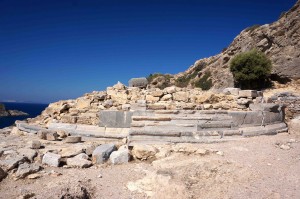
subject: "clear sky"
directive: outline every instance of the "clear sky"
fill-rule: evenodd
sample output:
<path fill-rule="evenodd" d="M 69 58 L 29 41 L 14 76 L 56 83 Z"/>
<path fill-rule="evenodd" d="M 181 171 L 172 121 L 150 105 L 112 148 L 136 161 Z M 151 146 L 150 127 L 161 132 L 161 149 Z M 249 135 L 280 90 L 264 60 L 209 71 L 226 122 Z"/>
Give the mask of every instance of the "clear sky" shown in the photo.
<path fill-rule="evenodd" d="M 147 76 L 151 73 L 157 72 L 174 74 L 185 70 L 198 59 L 217 54 L 231 43 L 235 36 L 248 26 L 270 23 L 278 19 L 281 12 L 288 11 L 297 0 L 137 0 L 8 0 L 0 0 L 0 100 L 12 100 L 32 102 L 53 102 L 58 100 L 76 98 L 94 90 L 103 90 L 119 81 L 126 84 L 130 78 Z"/>

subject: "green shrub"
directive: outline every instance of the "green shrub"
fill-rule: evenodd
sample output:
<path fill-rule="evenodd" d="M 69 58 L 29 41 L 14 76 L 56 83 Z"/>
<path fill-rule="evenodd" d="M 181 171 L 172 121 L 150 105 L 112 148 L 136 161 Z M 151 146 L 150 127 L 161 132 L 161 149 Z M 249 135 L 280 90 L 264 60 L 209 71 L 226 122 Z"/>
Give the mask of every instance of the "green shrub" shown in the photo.
<path fill-rule="evenodd" d="M 261 52 L 254 49 L 254 50 L 249 51 L 244 53 L 241 53 L 235 56 L 230 63 L 230 71 L 232 72 L 235 82 L 236 86 L 240 87 L 243 89 L 257 89 L 264 88 L 269 82 L 269 77 L 271 72 L 272 66 L 272 64 L 270 60 L 266 57 L 264 53 Z"/>
<path fill-rule="evenodd" d="M 212 81 L 210 78 L 211 77 L 211 73 L 209 71 L 205 73 L 199 80 L 194 83 L 194 86 L 202 89 L 203 90 L 208 90 L 213 86 Z"/>
<path fill-rule="evenodd" d="M 162 82 L 161 84 L 157 85 L 156 86 L 161 89 L 163 89 L 167 87 L 171 86 L 170 80 L 172 77 L 172 75 L 166 74 L 157 73 L 153 74 L 150 74 L 147 78 L 148 82 L 151 83 L 156 83 L 154 82 L 153 81 L 153 80 L 159 77 L 160 78 L 159 81 Z"/>

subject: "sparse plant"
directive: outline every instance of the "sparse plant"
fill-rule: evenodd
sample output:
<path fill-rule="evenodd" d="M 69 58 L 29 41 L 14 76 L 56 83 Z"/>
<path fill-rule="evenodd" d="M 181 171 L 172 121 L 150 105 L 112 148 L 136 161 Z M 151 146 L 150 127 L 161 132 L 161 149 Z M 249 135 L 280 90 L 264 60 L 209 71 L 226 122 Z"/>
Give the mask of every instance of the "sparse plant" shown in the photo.
<path fill-rule="evenodd" d="M 211 78 L 210 80 L 211 75 L 210 71 L 207 71 L 199 80 L 194 83 L 195 87 L 201 88 L 203 90 L 209 90 L 213 85 Z"/>

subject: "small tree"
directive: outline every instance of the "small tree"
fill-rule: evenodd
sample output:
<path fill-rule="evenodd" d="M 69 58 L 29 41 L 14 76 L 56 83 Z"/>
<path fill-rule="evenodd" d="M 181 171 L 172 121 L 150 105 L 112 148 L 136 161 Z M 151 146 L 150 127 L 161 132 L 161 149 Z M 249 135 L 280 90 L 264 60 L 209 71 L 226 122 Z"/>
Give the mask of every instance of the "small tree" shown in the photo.
<path fill-rule="evenodd" d="M 230 63 L 230 69 L 233 74 L 236 86 L 240 87 L 243 89 L 258 89 L 263 88 L 269 85 L 269 76 L 271 72 L 272 68 L 272 64 L 270 60 L 267 58 L 265 54 L 261 52 L 254 49 L 253 50 L 243 53 L 241 53 L 235 56 Z"/>

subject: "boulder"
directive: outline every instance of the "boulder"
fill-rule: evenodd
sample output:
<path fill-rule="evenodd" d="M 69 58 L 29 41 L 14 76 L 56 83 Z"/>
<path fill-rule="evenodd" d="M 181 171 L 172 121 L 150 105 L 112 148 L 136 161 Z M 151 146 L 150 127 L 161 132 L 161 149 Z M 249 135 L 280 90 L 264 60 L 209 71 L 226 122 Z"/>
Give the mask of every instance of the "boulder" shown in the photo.
<path fill-rule="evenodd" d="M 146 107 L 150 110 L 162 110 L 166 109 L 166 105 L 162 104 L 150 104 Z"/>
<path fill-rule="evenodd" d="M 252 99 L 244 98 L 240 98 L 238 99 L 237 100 L 237 104 L 240 105 L 250 105 L 248 104 L 253 103 Z"/>
<path fill-rule="evenodd" d="M 258 94 L 256 90 L 240 90 L 238 96 L 240 98 L 254 98 L 258 97 Z"/>
<path fill-rule="evenodd" d="M 0 166 L 2 166 L 7 170 L 5 171 L 9 171 L 17 167 L 19 166 L 17 165 L 27 162 L 29 162 L 28 158 L 24 156 L 18 156 L 8 159 L 0 161 Z"/>
<path fill-rule="evenodd" d="M 45 164 L 46 164 L 50 166 L 57 167 L 60 165 L 61 157 L 61 155 L 56 154 L 48 152 L 43 156 L 42 163 Z"/>
<path fill-rule="evenodd" d="M 173 97 L 172 94 L 168 94 L 164 95 L 161 99 L 161 101 L 167 101 L 172 100 Z"/>
<path fill-rule="evenodd" d="M 46 139 L 49 141 L 57 141 L 59 136 L 55 131 L 48 131 L 46 135 Z"/>
<path fill-rule="evenodd" d="M 111 153 L 116 150 L 116 148 L 114 144 L 104 144 L 102 145 L 101 145 L 97 147 L 96 148 L 93 152 L 92 157 L 92 159 L 93 163 L 97 164 L 101 164 L 108 159 Z"/>
<path fill-rule="evenodd" d="M 169 93 L 167 94 L 172 94 L 176 92 L 176 87 L 174 86 L 170 87 L 166 87 L 164 90 L 164 92 Z"/>
<path fill-rule="evenodd" d="M 292 134 L 296 135 L 300 135 L 300 116 L 299 116 L 295 118 L 290 121 L 289 129 L 289 133 Z"/>
<path fill-rule="evenodd" d="M 72 158 L 68 158 L 66 162 L 68 166 L 75 167 L 83 168 L 87 168 L 91 166 L 92 164 L 92 162 L 88 160 L 88 156 L 86 154 L 82 153 Z"/>
<path fill-rule="evenodd" d="M 119 90 L 124 90 L 126 88 L 125 85 L 118 81 L 118 83 L 113 86 L 114 89 Z"/>
<path fill-rule="evenodd" d="M 7 176 L 7 172 L 5 172 L 0 166 L 0 182 Z"/>
<path fill-rule="evenodd" d="M 37 140 L 33 140 L 29 142 L 29 148 L 34 149 L 40 149 L 41 147 L 41 142 Z"/>
<path fill-rule="evenodd" d="M 81 142 L 81 136 L 69 136 L 67 137 L 66 137 L 64 141 L 67 143 L 76 143 Z"/>
<path fill-rule="evenodd" d="M 153 97 L 160 97 L 164 95 L 163 91 L 159 90 L 154 90 L 156 91 L 152 91 L 151 94 Z"/>
<path fill-rule="evenodd" d="M 160 98 L 159 97 L 155 97 L 151 95 L 146 95 L 146 101 L 149 102 L 158 102 Z"/>
<path fill-rule="evenodd" d="M 138 144 L 134 145 L 132 152 L 132 156 L 133 154 L 134 158 L 138 159 L 145 160 L 155 157 L 155 154 L 159 151 L 154 147 L 149 145 L 141 144 Z"/>
<path fill-rule="evenodd" d="M 84 109 L 90 107 L 91 101 L 87 99 L 81 98 L 79 99 L 78 99 L 76 107 L 79 109 Z"/>
<path fill-rule="evenodd" d="M 81 145 L 72 145 L 74 146 L 66 147 L 61 149 L 60 154 L 63 157 L 72 157 L 77 155 L 83 152 L 85 147 Z"/>
<path fill-rule="evenodd" d="M 16 178 L 24 178 L 30 174 L 32 174 L 37 172 L 42 168 L 38 165 L 34 164 L 22 163 L 24 164 L 19 165 L 18 169 L 16 173 Z"/>
<path fill-rule="evenodd" d="M 37 156 L 37 152 L 35 150 L 31 149 L 22 148 L 18 150 L 19 155 L 27 157 L 30 161 L 34 161 L 32 160 Z"/>
<path fill-rule="evenodd" d="M 188 102 L 189 97 L 188 93 L 183 91 L 178 91 L 180 92 L 173 93 L 173 100 L 177 101 Z"/>
<path fill-rule="evenodd" d="M 115 151 L 111 153 L 110 158 L 109 158 L 112 164 L 121 164 L 128 163 L 129 159 L 129 150 L 127 149 L 120 149 L 117 151 Z"/>
<path fill-rule="evenodd" d="M 240 89 L 238 88 L 234 88 L 230 87 L 232 88 L 225 88 L 223 91 L 224 94 L 229 95 L 233 95 L 238 96 L 239 94 Z"/>

